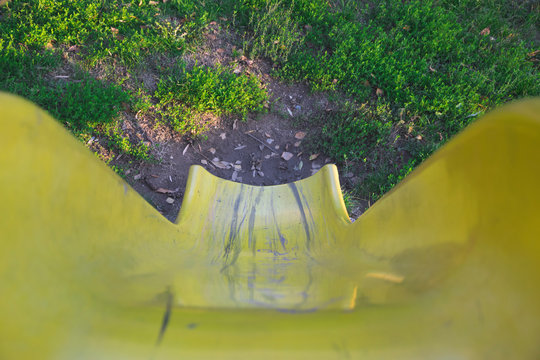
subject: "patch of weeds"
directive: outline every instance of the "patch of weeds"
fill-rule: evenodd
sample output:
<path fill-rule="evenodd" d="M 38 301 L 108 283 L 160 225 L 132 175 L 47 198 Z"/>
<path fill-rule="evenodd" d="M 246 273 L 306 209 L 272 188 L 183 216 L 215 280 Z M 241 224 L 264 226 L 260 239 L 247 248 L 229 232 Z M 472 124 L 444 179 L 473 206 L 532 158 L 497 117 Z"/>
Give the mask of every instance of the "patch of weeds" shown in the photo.
<path fill-rule="evenodd" d="M 150 150 L 148 145 L 138 140 L 132 142 L 128 136 L 123 135 L 117 123 L 102 127 L 101 131 L 107 138 L 109 147 L 116 149 L 123 153 L 127 154 L 138 160 L 151 160 Z"/>
<path fill-rule="evenodd" d="M 342 195 L 345 206 L 347 210 L 348 214 L 351 214 L 357 204 L 357 198 L 355 197 L 353 192 L 346 189 L 342 187 L 341 192 L 342 190 Z"/>
<path fill-rule="evenodd" d="M 147 94 L 143 88 L 140 88 L 133 92 L 132 91 L 131 98 L 132 103 L 131 106 L 132 111 L 136 113 L 140 112 L 145 113 L 149 111 L 152 106 L 151 96 Z"/>
<path fill-rule="evenodd" d="M 356 187 L 356 191 L 363 197 L 367 198 L 372 202 L 376 201 L 408 175 L 416 167 L 416 161 L 411 158 L 405 165 L 397 164 L 391 164 L 387 163 L 377 168 L 376 171 L 372 171 L 367 173 L 361 184 Z"/>
<path fill-rule="evenodd" d="M 125 169 L 123 167 L 116 165 L 110 164 L 110 163 L 108 164 L 111 169 L 112 170 L 121 177 L 121 178 L 126 179 Z"/>
<path fill-rule="evenodd" d="M 287 61 L 290 53 L 293 51 L 302 43 L 303 35 L 300 31 L 298 22 L 293 18 L 292 13 L 293 9 L 286 4 L 279 0 L 267 0 L 259 11 L 252 11 L 248 25 L 251 30 L 249 37 L 244 42 L 244 50 L 252 57 L 263 56 L 271 60 L 276 63 L 283 63 Z"/>
<path fill-rule="evenodd" d="M 46 49 L 57 51 L 74 46 L 84 54 L 85 61 L 91 65 L 104 58 L 117 58 L 128 65 L 137 63 L 143 56 L 166 51 L 181 54 L 186 46 L 186 36 L 195 37 L 206 23 L 208 14 L 203 11 L 185 13 L 181 7 L 160 2 L 146 1 L 123 1 L 119 0 L 105 1 L 30 0 L 30 1 L 14 1 L 5 9 L 0 27 L 0 34 L 32 52 L 36 52 Z"/>
<path fill-rule="evenodd" d="M 184 65 L 175 75 L 164 78 L 159 82 L 155 96 L 158 100 L 158 111 L 165 120 L 173 125 L 176 130 L 196 135 L 205 130 L 204 123 L 196 122 L 196 116 L 203 113 L 210 112 L 216 115 L 239 115 L 245 120 L 249 111 L 260 112 L 265 110 L 264 106 L 268 99 L 267 91 L 261 86 L 260 81 L 254 76 L 245 74 L 237 75 L 222 67 L 212 68 L 195 66 L 188 72 Z"/>
<path fill-rule="evenodd" d="M 336 162 L 346 170 L 363 179 L 354 189 L 355 194 L 365 199 L 376 200 L 400 181 L 418 164 L 418 158 L 424 159 L 434 150 L 428 147 L 432 146 L 432 142 L 420 141 L 411 124 L 402 121 L 395 123 L 393 113 L 389 104 L 380 99 L 371 103 L 357 104 L 353 102 L 346 102 L 340 105 L 339 110 L 327 113 L 315 120 L 311 120 L 320 130 L 312 133 L 309 140 L 314 151 L 322 151 L 334 158 Z"/>
<path fill-rule="evenodd" d="M 342 164 L 346 159 L 356 161 L 361 160 L 371 155 L 375 148 L 386 142 L 392 128 L 390 116 L 387 109 L 387 105 L 381 102 L 376 108 L 363 106 L 352 103 L 347 103 L 338 111 L 325 116 L 319 141 L 319 148 Z"/>
<path fill-rule="evenodd" d="M 307 80 L 315 90 L 339 90 L 358 102 L 364 102 L 371 108 L 379 106 L 376 97 L 391 105 L 385 121 L 358 113 L 351 117 L 345 108 L 323 125 L 323 136 L 319 141 L 320 147 L 337 159 L 362 159 L 360 166 L 370 177 L 379 181 L 379 189 L 367 185 L 358 192 L 377 197 L 389 189 L 415 166 L 419 164 L 449 138 L 489 109 L 516 98 L 540 95 L 540 80 L 534 61 L 534 39 L 537 31 L 531 30 L 531 25 L 539 22 L 538 7 L 523 3 L 515 4 L 488 1 L 480 3 L 472 0 L 435 2 L 415 0 L 403 2 L 389 0 L 364 2 L 308 0 L 284 2 L 292 7 L 291 19 L 305 30 L 304 40 L 289 54 L 287 61 L 277 61 L 277 72 L 282 78 L 295 81 Z M 403 122 L 412 129 L 407 139 L 386 139 L 396 131 L 403 133 Z M 523 37 L 518 26 L 524 26 Z"/>
<path fill-rule="evenodd" d="M 51 115 L 63 123 L 74 132 L 87 131 L 99 124 L 112 123 L 122 109 L 122 104 L 129 100 L 129 96 L 118 85 L 104 83 L 84 75 L 81 80 L 70 81 L 68 82 L 62 81 L 50 82 L 42 81 L 30 88 L 28 93 L 24 95 L 49 111 Z"/>

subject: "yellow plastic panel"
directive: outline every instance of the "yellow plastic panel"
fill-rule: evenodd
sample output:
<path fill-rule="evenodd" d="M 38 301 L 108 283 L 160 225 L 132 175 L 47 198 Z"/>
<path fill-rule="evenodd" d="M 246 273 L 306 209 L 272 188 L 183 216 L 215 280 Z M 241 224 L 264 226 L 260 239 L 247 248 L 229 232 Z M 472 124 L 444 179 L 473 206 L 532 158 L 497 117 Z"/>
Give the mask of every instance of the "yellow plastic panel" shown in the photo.
<path fill-rule="evenodd" d="M 175 224 L 167 221 L 48 115 L 29 102 L 0 93 L 0 341 L 0 359 L 172 359 L 187 358 L 396 359 L 439 358 L 450 359 L 537 359 L 540 355 L 540 100 L 514 103 L 484 117 L 447 144 L 351 225 L 345 210 L 335 166 L 327 166 L 308 179 L 281 186 L 257 187 L 217 179 L 200 167 L 192 166 L 180 214 Z"/>

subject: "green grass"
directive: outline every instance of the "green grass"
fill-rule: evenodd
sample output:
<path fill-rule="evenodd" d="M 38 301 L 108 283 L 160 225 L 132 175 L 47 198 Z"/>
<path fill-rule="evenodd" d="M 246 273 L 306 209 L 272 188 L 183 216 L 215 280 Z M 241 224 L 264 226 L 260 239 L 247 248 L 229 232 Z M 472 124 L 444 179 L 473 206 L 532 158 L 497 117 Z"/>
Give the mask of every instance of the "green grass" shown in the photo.
<path fill-rule="evenodd" d="M 183 57 L 197 52 L 199 43 L 211 22 L 239 36 L 238 46 L 249 58 L 264 58 L 272 64 L 272 74 L 287 82 L 307 82 L 314 91 L 325 91 L 333 102 L 332 110 L 307 119 L 313 150 L 324 152 L 362 180 L 352 194 L 365 200 L 375 200 L 391 188 L 450 138 L 483 113 L 511 100 L 540 95 L 540 79 L 538 74 L 540 5 L 532 1 L 468 0 L 416 0 L 404 1 L 304 0 L 122 1 L 15 0 L 0 8 L 0 89 L 21 95 L 41 105 L 83 140 L 94 135 L 106 139 L 110 149 L 140 160 L 149 160 L 149 147 L 123 131 L 120 125 L 126 116 L 144 115 L 171 126 L 182 133 L 201 134 L 207 128 L 203 116 L 208 113 L 246 118 L 248 113 L 264 111 L 268 95 L 258 79 L 252 75 L 232 73 L 232 63 L 214 68 L 199 66 L 187 69 Z M 142 80 L 149 71 L 161 79 L 153 86 L 147 86 Z M 58 73 L 70 76 L 58 78 Z"/>
<path fill-rule="evenodd" d="M 357 163 L 357 172 L 363 172 L 365 179 L 357 189 L 359 196 L 375 199 L 388 190 L 452 136 L 486 111 L 508 101 L 523 97 L 540 95 L 540 81 L 537 63 L 532 62 L 529 53 L 538 48 L 536 24 L 540 23 L 539 6 L 529 2 L 516 3 L 495 1 L 395 1 L 391 0 L 359 2 L 353 1 L 243 1 L 240 8 L 248 8 L 252 15 L 245 24 L 253 35 L 251 54 L 263 55 L 275 62 L 277 75 L 289 81 L 307 81 L 314 90 L 337 91 L 346 95 L 358 108 L 365 107 L 364 111 L 355 111 L 346 103 L 337 111 L 324 118 L 321 135 L 315 144 L 340 163 Z M 266 33 L 273 34 L 282 43 L 291 45 L 283 57 L 280 47 L 269 47 L 257 37 Z M 271 11 L 283 26 L 266 19 Z M 321 124 L 321 119 L 314 118 L 314 123 Z M 380 108 L 386 108 L 381 115 Z"/>
<path fill-rule="evenodd" d="M 161 116 L 177 130 L 197 135 L 206 130 L 204 124 L 198 123 L 196 115 L 208 112 L 218 115 L 236 115 L 246 119 L 249 111 L 260 112 L 265 111 L 265 105 L 268 100 L 268 96 L 257 77 L 245 74 L 237 75 L 223 67 L 211 68 L 195 66 L 187 72 L 185 66 L 181 66 L 174 75 L 163 78 L 159 83 L 155 95 L 159 102 L 157 105 Z"/>
<path fill-rule="evenodd" d="M 186 45 L 186 38 L 192 37 L 194 32 L 198 31 L 205 22 L 206 11 L 196 18 L 188 14 L 195 8 L 178 6 L 179 1 L 172 1 L 169 5 L 151 1 L 121 1 L 117 0 L 103 1 L 77 1 L 43 0 L 41 1 L 12 1 L 3 12 L 1 31 L 2 38 L 14 47 L 21 46 L 32 52 L 39 52 L 46 48 L 58 50 L 75 46 L 79 47 L 84 55 L 84 62 L 90 66 L 103 59 L 115 58 L 127 64 L 134 64 L 146 55 L 168 51 L 177 51 L 182 52 Z"/>
<path fill-rule="evenodd" d="M 0 90 L 8 91 L 30 99 L 43 107 L 81 138 L 88 138 L 87 134 L 105 136 L 110 148 L 142 160 L 149 159 L 149 148 L 137 139 L 129 139 L 119 128 L 120 114 L 123 109 L 151 107 L 151 98 L 128 87 L 130 77 L 134 77 L 137 66 L 144 66 L 145 60 L 155 55 L 181 56 L 190 44 L 195 44 L 207 23 L 210 9 L 182 1 L 159 2 L 147 1 L 87 1 L 35 0 L 31 1 L 12 1 L 0 8 Z M 58 78 L 52 75 L 60 70 L 70 74 L 66 77 Z M 127 70 L 127 76 L 116 75 L 119 65 Z M 98 72 L 109 74 L 96 79 Z"/>

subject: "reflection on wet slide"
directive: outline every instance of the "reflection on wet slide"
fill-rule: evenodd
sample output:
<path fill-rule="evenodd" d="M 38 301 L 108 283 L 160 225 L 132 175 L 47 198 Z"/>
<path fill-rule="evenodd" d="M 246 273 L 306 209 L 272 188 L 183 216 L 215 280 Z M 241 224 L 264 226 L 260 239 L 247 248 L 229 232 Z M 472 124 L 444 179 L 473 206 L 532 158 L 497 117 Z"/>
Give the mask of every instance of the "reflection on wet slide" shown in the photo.
<path fill-rule="evenodd" d="M 22 99 L 0 94 L 0 215 L 0 359 L 79 359 L 276 358 L 308 359 L 349 358 L 538 358 L 540 354 L 540 228 L 538 224 L 540 197 L 540 101 L 532 100 L 512 104 L 485 116 L 448 143 L 352 224 L 343 205 L 336 168 L 329 164 L 312 177 L 287 185 L 259 187 L 235 183 L 214 177 L 199 166 L 192 166 L 182 207 L 176 223 L 170 223 L 40 109 Z"/>

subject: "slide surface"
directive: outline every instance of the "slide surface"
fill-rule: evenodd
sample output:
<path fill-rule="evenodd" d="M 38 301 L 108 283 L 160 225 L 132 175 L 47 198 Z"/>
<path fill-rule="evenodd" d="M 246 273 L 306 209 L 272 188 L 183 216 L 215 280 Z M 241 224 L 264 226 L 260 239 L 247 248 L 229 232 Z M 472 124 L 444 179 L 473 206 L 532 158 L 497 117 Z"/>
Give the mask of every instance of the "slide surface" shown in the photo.
<path fill-rule="evenodd" d="M 329 164 L 309 178 L 291 184 L 263 187 L 235 183 L 215 177 L 197 165 L 191 168 L 182 208 L 175 223 L 169 222 L 47 114 L 29 102 L 5 93 L 0 96 L 0 359 L 372 359 L 407 359 L 430 358 L 457 359 L 535 359 L 540 358 L 540 100 L 526 100 L 505 106 L 479 119 L 448 143 L 352 224 L 347 216 L 335 166 Z"/>

